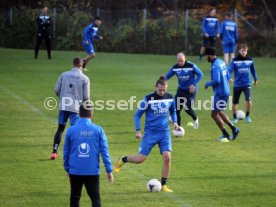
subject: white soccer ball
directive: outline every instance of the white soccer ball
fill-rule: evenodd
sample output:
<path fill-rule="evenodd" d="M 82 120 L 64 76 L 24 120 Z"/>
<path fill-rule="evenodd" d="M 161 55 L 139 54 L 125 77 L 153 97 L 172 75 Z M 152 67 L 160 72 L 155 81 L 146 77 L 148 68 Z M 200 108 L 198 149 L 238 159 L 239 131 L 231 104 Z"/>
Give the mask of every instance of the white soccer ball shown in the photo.
<path fill-rule="evenodd" d="M 184 128 L 180 126 L 178 130 L 175 130 L 174 128 L 173 133 L 176 138 L 177 137 L 183 137 L 185 134 L 185 129 Z"/>
<path fill-rule="evenodd" d="M 147 186 L 148 191 L 153 192 L 157 192 L 161 191 L 162 186 L 161 185 L 160 181 L 157 180 L 159 179 L 152 179 L 148 181 Z"/>
<path fill-rule="evenodd" d="M 244 119 L 245 119 L 245 112 L 241 111 L 243 110 L 238 110 L 236 114 L 237 119 L 241 120 Z"/>

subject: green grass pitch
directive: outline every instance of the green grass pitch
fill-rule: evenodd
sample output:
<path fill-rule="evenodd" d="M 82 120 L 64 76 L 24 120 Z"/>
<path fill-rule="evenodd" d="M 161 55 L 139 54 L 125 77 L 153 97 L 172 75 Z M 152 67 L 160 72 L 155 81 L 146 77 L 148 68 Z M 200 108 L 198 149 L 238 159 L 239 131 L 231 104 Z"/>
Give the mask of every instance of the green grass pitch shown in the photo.
<path fill-rule="evenodd" d="M 236 124 L 241 130 L 240 136 L 236 141 L 228 143 L 220 143 L 216 141 L 221 133 L 210 117 L 210 111 L 198 111 L 200 127 L 197 131 L 185 125 L 191 120 L 183 111 L 182 116 L 186 133 L 184 138 L 173 138 L 172 167 L 171 175 L 167 185 L 173 189 L 175 193 L 151 193 L 146 190 L 146 182 L 154 177 L 160 179 L 162 159 L 156 146 L 144 164 L 138 165 L 126 164 L 118 174 L 114 174 L 115 182 L 112 186 L 108 184 L 103 166 L 101 174 L 101 195 L 103 207 L 135 207 L 139 206 L 156 207 L 228 207 L 276 206 L 276 113 L 275 109 L 276 83 L 276 60 L 267 58 L 255 58 L 255 63 L 260 82 L 258 86 L 253 88 L 253 110 L 251 114 L 252 124 L 247 124 L 243 120 Z M 69 206 L 69 184 L 63 169 L 62 153 L 63 137 L 58 159 L 54 161 L 49 160 L 54 135 L 57 125 L 57 109 L 50 111 L 45 109 L 43 103 L 46 97 L 55 97 L 53 90 L 57 78 L 63 71 L 71 69 L 71 63 L 74 56 L 85 56 L 84 52 L 72 52 L 54 51 L 52 60 L 47 60 L 45 51 L 41 51 L 38 60 L 33 60 L 33 51 L 27 50 L 0 49 L 0 159 L 0 207 L 34 207 Z M 86 73 L 90 78 L 92 100 L 127 100 L 132 96 L 142 99 L 144 95 L 151 93 L 154 89 L 154 84 L 160 75 L 165 74 L 175 61 L 175 56 L 123 54 L 107 53 L 97 53 L 97 57 L 88 64 L 90 71 Z M 106 110 L 102 111 L 96 110 L 94 122 L 104 127 L 109 141 L 109 149 L 114 164 L 121 155 L 137 153 L 139 144 L 135 137 L 133 118 L 135 110 Z M 210 79 L 209 71 L 210 65 L 206 61 L 198 62 L 196 57 L 187 57 L 196 64 L 204 71 L 204 77 L 199 86 L 197 100 L 209 99 L 212 94 L 211 87 L 206 91 L 203 87 L 205 82 Z M 178 81 L 174 77 L 169 83 L 169 92 L 175 94 Z M 80 206 L 90 206 L 90 202 L 84 189 Z M 244 110 L 243 95 L 239 107 Z M 230 117 L 231 111 L 226 112 Z"/>

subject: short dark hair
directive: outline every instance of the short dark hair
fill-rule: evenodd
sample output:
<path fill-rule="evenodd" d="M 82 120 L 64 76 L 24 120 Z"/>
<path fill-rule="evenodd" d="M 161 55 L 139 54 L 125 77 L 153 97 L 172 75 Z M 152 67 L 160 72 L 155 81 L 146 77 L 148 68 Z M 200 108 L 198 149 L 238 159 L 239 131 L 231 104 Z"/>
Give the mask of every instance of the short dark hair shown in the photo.
<path fill-rule="evenodd" d="M 155 86 L 157 87 L 159 85 L 164 85 L 162 86 L 167 85 L 167 82 L 165 76 L 160 76 L 158 80 L 156 82 Z"/>
<path fill-rule="evenodd" d="M 82 58 L 80 57 L 75 57 L 73 60 L 73 65 L 75 66 L 79 66 L 81 61 L 82 61 Z"/>
<path fill-rule="evenodd" d="M 205 53 L 205 55 L 210 55 L 215 56 L 216 55 L 216 51 L 215 48 L 211 47 L 207 47 L 209 48 L 206 48 Z"/>
<path fill-rule="evenodd" d="M 101 17 L 97 16 L 95 19 L 95 21 L 98 20 L 102 21 Z"/>
<path fill-rule="evenodd" d="M 226 12 L 225 15 L 225 17 L 232 18 L 233 16 L 234 15 L 230 12 Z"/>
<path fill-rule="evenodd" d="M 87 118 L 91 117 L 91 116 L 93 113 L 93 106 L 89 100 L 84 101 L 80 106 L 79 111 L 80 118 L 81 117 L 83 117 Z"/>

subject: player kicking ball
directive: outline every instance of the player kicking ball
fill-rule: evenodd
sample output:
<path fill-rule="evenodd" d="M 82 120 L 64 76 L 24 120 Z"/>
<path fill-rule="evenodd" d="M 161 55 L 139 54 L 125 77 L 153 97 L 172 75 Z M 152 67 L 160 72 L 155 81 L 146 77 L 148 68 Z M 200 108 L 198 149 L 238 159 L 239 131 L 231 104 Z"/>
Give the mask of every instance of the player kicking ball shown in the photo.
<path fill-rule="evenodd" d="M 171 153 L 172 149 L 171 144 L 171 138 L 168 119 L 170 113 L 176 131 L 179 127 L 177 123 L 176 117 L 176 113 L 173 96 L 167 92 L 167 82 L 164 76 L 161 76 L 156 83 L 156 91 L 144 97 L 144 99 L 141 103 L 134 117 L 136 130 L 136 138 L 140 140 L 142 136 L 140 124 L 140 120 L 143 114 L 146 114 L 145 122 L 144 135 L 141 141 L 139 150 L 139 154 L 126 156 L 122 156 L 117 163 L 114 168 L 114 172 L 119 172 L 122 166 L 126 163 L 133 163 L 138 164 L 142 163 L 146 160 L 152 149 L 156 144 L 158 144 L 163 160 L 163 166 L 161 176 L 162 191 L 167 192 L 174 192 L 167 187 L 166 183 L 170 173 L 171 165 Z"/>
<path fill-rule="evenodd" d="M 227 115 L 222 111 L 227 108 L 227 104 L 230 92 L 227 68 L 225 62 L 220 59 L 216 58 L 216 53 L 214 48 L 206 48 L 206 55 L 208 56 L 208 60 L 211 64 L 211 80 L 205 84 L 205 89 L 212 86 L 214 94 L 214 97 L 212 101 L 212 110 L 211 115 L 213 119 L 222 132 L 223 136 L 219 137 L 218 141 L 223 142 L 229 142 L 230 136 L 225 127 L 224 124 L 225 123 L 231 128 L 232 132 L 232 140 L 236 139 L 238 135 L 240 130 L 234 126 Z"/>
<path fill-rule="evenodd" d="M 237 123 L 238 121 L 236 113 L 237 113 L 240 95 L 243 92 L 245 96 L 246 106 L 246 121 L 247 123 L 251 123 L 250 112 L 252 107 L 251 90 L 251 85 L 252 83 L 250 75 L 252 74 L 252 75 L 254 79 L 254 85 L 256 86 L 258 82 L 258 78 L 257 75 L 252 58 L 247 55 L 248 50 L 248 46 L 245 44 L 241 44 L 239 47 L 239 53 L 237 57 L 233 59 L 228 69 L 228 71 L 230 78 L 232 75 L 233 70 L 234 72 L 234 80 L 233 99 L 233 103 L 232 108 L 233 118 L 232 122 Z M 229 82 L 233 82 L 232 78 Z"/>
<path fill-rule="evenodd" d="M 84 67 L 88 64 L 89 61 L 95 57 L 95 52 L 93 44 L 95 38 L 96 39 L 102 40 L 104 38 L 98 34 L 98 27 L 102 24 L 102 20 L 100 17 L 96 17 L 94 22 L 89 25 L 85 28 L 83 32 L 83 36 L 84 38 L 82 43 L 85 49 L 87 56 L 83 59 L 84 63 L 83 66 L 84 70 L 88 70 Z"/>

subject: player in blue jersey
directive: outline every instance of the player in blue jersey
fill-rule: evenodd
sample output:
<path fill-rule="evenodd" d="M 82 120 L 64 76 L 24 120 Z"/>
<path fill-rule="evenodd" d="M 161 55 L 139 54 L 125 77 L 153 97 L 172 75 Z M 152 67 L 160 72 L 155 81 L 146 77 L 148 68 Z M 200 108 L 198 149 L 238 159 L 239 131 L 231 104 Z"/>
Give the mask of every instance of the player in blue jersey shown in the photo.
<path fill-rule="evenodd" d="M 252 107 L 251 90 L 251 85 L 252 83 L 250 75 L 252 74 L 252 75 L 254 79 L 254 85 L 256 86 L 258 82 L 258 78 L 257 75 L 252 58 L 247 55 L 248 50 L 248 46 L 245 44 L 241 44 L 239 47 L 239 55 L 235 58 L 232 61 L 228 69 L 230 79 L 232 77 L 232 73 L 234 70 L 234 79 L 233 100 L 232 110 L 233 116 L 233 123 L 237 123 L 238 119 L 237 121 L 236 113 L 238 109 L 239 99 L 242 92 L 244 93 L 246 102 L 246 122 L 249 123 L 251 122 L 250 113 Z"/>
<path fill-rule="evenodd" d="M 208 62 L 211 62 L 211 81 L 207 82 L 205 85 L 205 89 L 206 89 L 211 86 L 213 88 L 214 96 L 213 100 L 212 101 L 212 110 L 211 115 L 214 120 L 219 128 L 220 128 L 223 134 L 218 140 L 218 141 L 227 142 L 230 140 L 230 136 L 225 127 L 224 124 L 225 123 L 231 128 L 233 136 L 232 135 L 232 140 L 236 139 L 239 133 L 239 129 L 235 127 L 228 117 L 223 111 L 227 108 L 227 104 L 230 92 L 228 74 L 227 68 L 225 63 L 221 60 L 216 57 L 215 49 L 213 48 L 207 48 L 206 50 L 206 54 L 208 57 Z"/>
<path fill-rule="evenodd" d="M 221 38 L 223 42 L 223 46 L 224 60 L 227 66 L 229 62 L 229 55 L 230 57 L 230 61 L 234 58 L 235 48 L 236 45 L 238 41 L 238 31 L 236 22 L 232 21 L 232 18 L 233 16 L 231 12 L 227 12 L 225 15 L 225 21 L 223 21 L 220 30 L 220 38 Z"/>
<path fill-rule="evenodd" d="M 208 43 L 210 47 L 215 47 L 216 42 L 216 38 L 219 37 L 219 29 L 220 25 L 219 21 L 216 17 L 216 8 L 215 10 L 214 8 L 210 10 L 210 14 L 208 16 L 204 17 L 202 22 L 203 38 L 203 45 L 200 50 L 199 60 L 201 60 L 205 52 L 205 49 L 208 45 Z"/>
<path fill-rule="evenodd" d="M 167 92 L 167 82 L 162 75 L 156 83 L 156 91 L 149 95 L 145 96 L 138 109 L 134 117 L 135 122 L 136 134 L 136 139 L 141 139 L 142 135 L 141 131 L 140 120 L 143 114 L 145 113 L 145 120 L 144 135 L 141 141 L 139 150 L 139 154 L 136 155 L 122 156 L 114 167 L 114 171 L 117 173 L 126 162 L 139 164 L 144 162 L 150 153 L 153 147 L 158 144 L 163 160 L 163 166 L 161 175 L 162 179 L 161 181 L 162 187 L 163 192 L 171 192 L 173 191 L 166 186 L 167 179 L 170 173 L 171 163 L 171 153 L 172 149 L 171 144 L 171 138 L 168 119 L 170 114 L 174 124 L 174 129 L 177 130 L 179 129 L 177 122 L 174 101 L 173 96 Z"/>
<path fill-rule="evenodd" d="M 95 57 L 95 52 L 93 44 L 94 43 L 94 39 L 98 39 L 101 40 L 104 38 L 98 34 L 98 27 L 102 24 L 102 20 L 100 17 L 96 17 L 94 22 L 89 25 L 84 29 L 83 34 L 83 39 L 82 43 L 85 49 L 87 55 L 84 59 L 84 63 L 83 68 L 85 68 L 85 67 L 91 59 Z"/>
<path fill-rule="evenodd" d="M 78 207 L 81 195 L 83 185 L 84 185 L 91 200 L 93 207 L 101 207 L 100 192 L 100 157 L 101 155 L 106 171 L 108 180 L 112 185 L 113 181 L 112 166 L 108 148 L 108 142 L 103 129 L 99 126 L 92 123 L 91 118 L 93 117 L 92 106 L 90 102 L 86 101 L 80 106 L 79 110 L 80 118 L 77 124 L 68 128 L 66 133 L 63 153 L 64 161 L 64 168 L 70 179 L 71 192 L 70 199 L 70 207 Z"/>
<path fill-rule="evenodd" d="M 194 63 L 187 61 L 184 53 L 178 53 L 177 56 L 177 64 L 173 65 L 166 75 L 166 80 L 168 80 L 175 75 L 177 76 L 178 80 L 178 88 L 175 97 L 176 110 L 177 118 L 178 125 L 181 126 L 181 116 L 180 114 L 183 107 L 184 107 L 185 112 L 192 117 L 193 121 L 194 128 L 197 129 L 199 126 L 198 116 L 197 115 L 193 109 L 194 107 L 194 103 L 198 87 L 197 85 L 202 78 L 203 77 L 203 73 L 202 72 Z"/>

